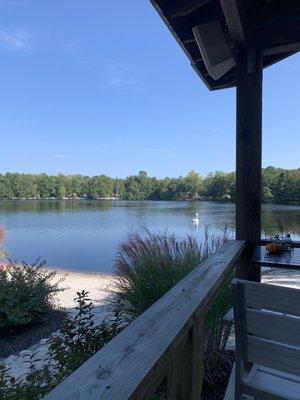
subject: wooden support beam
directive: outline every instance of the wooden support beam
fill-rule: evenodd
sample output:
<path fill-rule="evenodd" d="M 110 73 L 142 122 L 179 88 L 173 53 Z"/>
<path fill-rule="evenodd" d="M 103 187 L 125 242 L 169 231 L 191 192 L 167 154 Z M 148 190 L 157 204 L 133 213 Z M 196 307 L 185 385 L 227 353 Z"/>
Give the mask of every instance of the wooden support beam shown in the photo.
<path fill-rule="evenodd" d="M 300 24 L 297 20 L 296 22 L 283 24 L 274 26 L 273 27 L 267 26 L 264 28 L 257 29 L 255 32 L 255 44 L 257 48 L 264 49 L 272 48 L 281 46 L 287 46 L 294 47 L 298 45 L 300 41 Z"/>
<path fill-rule="evenodd" d="M 196 41 L 197 40 L 193 37 L 194 38 L 184 39 L 183 42 L 184 44 L 195 43 Z"/>
<path fill-rule="evenodd" d="M 172 3 L 173 3 L 172 8 L 169 12 L 170 16 L 174 18 L 179 17 L 186 16 L 193 12 L 204 5 L 210 1 L 211 0 L 184 0 L 186 1 L 178 0 L 173 0 Z"/>
<path fill-rule="evenodd" d="M 255 29 L 260 27 L 265 28 L 267 27 L 272 28 L 277 25 L 281 25 L 287 23 L 300 22 L 300 4 L 299 0 L 286 0 L 266 1 L 262 2 L 260 0 L 258 4 L 252 4 L 252 0 L 250 0 L 249 7 L 252 7 L 249 11 L 249 19 L 251 19 L 251 25 Z"/>
<path fill-rule="evenodd" d="M 255 247 L 260 241 L 261 237 L 261 178 L 262 154 L 262 55 L 250 50 L 238 53 L 237 61 L 236 118 L 236 237 L 247 241 L 247 247 L 241 262 L 237 269 L 237 276 L 241 278 L 256 281 L 260 281 L 260 268 L 252 266 L 250 263 L 251 257 Z"/>
<path fill-rule="evenodd" d="M 235 46 L 242 48 L 246 47 L 246 26 L 242 4 L 239 0 L 220 0 L 223 11 L 232 40 Z"/>
<path fill-rule="evenodd" d="M 263 55 L 269 55 L 280 54 L 284 53 L 295 52 L 300 51 L 300 41 L 298 42 L 297 42 L 280 46 L 268 48 L 263 50 Z"/>

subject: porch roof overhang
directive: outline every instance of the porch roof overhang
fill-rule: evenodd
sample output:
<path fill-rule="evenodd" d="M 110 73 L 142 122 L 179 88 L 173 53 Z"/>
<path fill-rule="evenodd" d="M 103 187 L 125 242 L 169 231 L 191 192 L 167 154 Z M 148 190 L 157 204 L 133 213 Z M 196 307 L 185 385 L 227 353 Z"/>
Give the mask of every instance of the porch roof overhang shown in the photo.
<path fill-rule="evenodd" d="M 203 81 L 210 90 L 222 89 L 236 86 L 236 69 L 235 62 L 238 53 L 243 50 L 250 50 L 261 51 L 264 68 L 277 62 L 291 55 L 300 50 L 300 0 L 150 0 L 191 62 L 192 66 Z M 211 23 L 212 36 L 217 36 L 222 32 L 223 41 L 216 46 L 208 40 L 208 51 L 220 53 L 215 55 L 217 59 L 221 57 L 225 50 L 230 52 L 232 57 L 232 66 L 224 69 L 220 76 L 214 76 L 207 64 L 207 60 L 197 38 L 196 29 Z"/>

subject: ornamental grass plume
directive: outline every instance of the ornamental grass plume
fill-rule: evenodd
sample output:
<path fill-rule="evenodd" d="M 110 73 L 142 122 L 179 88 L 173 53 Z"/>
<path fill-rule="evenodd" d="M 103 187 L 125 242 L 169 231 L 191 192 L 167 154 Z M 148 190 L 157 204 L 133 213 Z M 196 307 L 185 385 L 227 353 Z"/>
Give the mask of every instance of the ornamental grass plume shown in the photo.
<path fill-rule="evenodd" d="M 115 263 L 116 279 L 116 290 L 115 294 L 121 306 L 123 312 L 130 318 L 135 318 L 143 312 L 188 274 L 192 270 L 200 264 L 203 259 L 202 246 L 198 244 L 195 239 L 189 236 L 185 239 L 180 241 L 172 234 L 165 233 L 153 233 L 149 231 L 145 231 L 145 233 L 133 232 L 129 233 L 128 239 L 119 245 L 119 252 Z"/>
<path fill-rule="evenodd" d="M 130 232 L 126 241 L 120 244 L 117 258 L 115 263 L 116 283 L 116 287 L 115 296 L 118 300 L 123 312 L 130 318 L 135 318 L 148 308 L 195 268 L 199 266 L 208 256 L 217 250 L 224 242 L 228 238 L 225 236 L 215 236 L 209 233 L 209 226 L 204 226 L 204 240 L 200 244 L 195 237 L 189 236 L 181 240 L 177 239 L 174 234 L 169 234 L 167 231 L 158 233 L 154 233 L 148 230 Z"/>
<path fill-rule="evenodd" d="M 130 233 L 126 241 L 120 244 L 115 266 L 116 278 L 116 288 L 112 302 L 118 301 L 120 312 L 124 318 L 131 321 L 142 313 L 166 293 L 196 267 L 201 268 L 201 263 L 221 246 L 229 238 L 230 230 L 227 225 L 221 226 L 220 234 L 211 233 L 208 224 L 204 228 L 204 239 L 201 244 L 194 237 L 188 236 L 183 240 L 179 240 L 172 234 L 167 233 L 135 232 Z M 203 400 L 218 400 L 223 398 L 232 365 L 232 355 L 228 352 L 226 347 L 232 328 L 229 324 L 224 322 L 223 317 L 231 307 L 230 277 L 224 284 L 207 314 L 205 320 L 204 367 Z M 165 394 L 156 396 L 155 400 L 166 399 Z"/>

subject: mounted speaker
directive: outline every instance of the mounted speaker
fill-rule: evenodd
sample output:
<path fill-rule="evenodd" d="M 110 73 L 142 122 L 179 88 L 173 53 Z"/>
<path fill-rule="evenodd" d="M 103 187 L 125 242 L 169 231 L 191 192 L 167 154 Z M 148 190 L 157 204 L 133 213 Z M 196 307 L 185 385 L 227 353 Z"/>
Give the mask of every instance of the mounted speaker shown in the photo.
<path fill-rule="evenodd" d="M 218 21 L 215 21 L 199 25 L 193 28 L 193 33 L 206 67 L 211 77 L 215 80 L 219 79 L 235 65 L 235 61 L 233 57 L 231 49 L 226 40 L 221 25 Z"/>

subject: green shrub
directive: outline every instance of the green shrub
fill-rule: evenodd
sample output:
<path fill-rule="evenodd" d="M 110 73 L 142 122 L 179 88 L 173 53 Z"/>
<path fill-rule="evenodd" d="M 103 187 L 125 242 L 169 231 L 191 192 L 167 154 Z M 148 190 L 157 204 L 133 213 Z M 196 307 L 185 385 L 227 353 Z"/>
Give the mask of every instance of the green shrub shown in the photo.
<path fill-rule="evenodd" d="M 55 272 L 48 272 L 43 268 L 45 264 L 38 259 L 33 265 L 29 265 L 23 262 L 21 266 L 16 265 L 11 262 L 4 269 L 0 270 L 0 329 L 4 330 L 21 327 L 29 324 L 38 322 L 42 320 L 44 315 L 53 308 L 53 296 L 62 289 L 58 289 L 58 283 L 53 283 L 51 279 L 55 276 Z"/>
<path fill-rule="evenodd" d="M 30 368 L 30 372 L 26 377 L 25 381 L 17 380 L 11 376 L 10 371 L 0 366 L 0 396 L 1 400 L 39 400 L 55 387 L 109 341 L 123 328 L 122 324 L 117 313 L 114 314 L 114 318 L 107 322 L 103 321 L 100 325 L 94 327 L 93 316 L 93 311 L 94 307 L 88 296 L 88 292 L 77 292 L 77 296 L 74 300 L 77 305 L 75 309 L 76 315 L 67 317 L 63 326 L 59 333 L 48 340 L 48 349 L 47 362 L 39 369 L 36 364 L 39 360 L 35 354 L 26 357 Z"/>
<path fill-rule="evenodd" d="M 119 333 L 122 325 L 117 312 L 114 313 L 114 317 L 108 321 L 104 321 L 100 324 L 95 326 L 93 319 L 94 315 L 93 312 L 94 306 L 88 296 L 88 292 L 77 292 L 77 296 L 74 300 L 78 305 L 74 308 L 77 312 L 74 318 L 67 317 L 59 335 L 49 340 L 49 357 L 56 366 L 56 371 L 52 378 L 59 382 L 68 376 L 97 351 L 106 343 Z"/>

